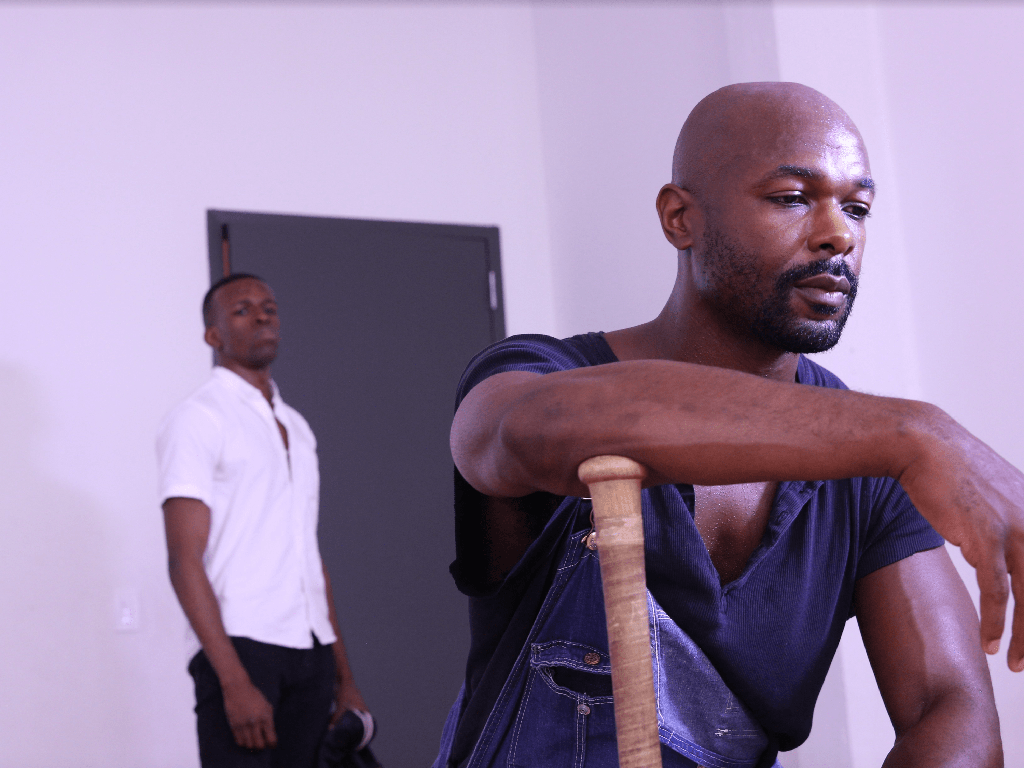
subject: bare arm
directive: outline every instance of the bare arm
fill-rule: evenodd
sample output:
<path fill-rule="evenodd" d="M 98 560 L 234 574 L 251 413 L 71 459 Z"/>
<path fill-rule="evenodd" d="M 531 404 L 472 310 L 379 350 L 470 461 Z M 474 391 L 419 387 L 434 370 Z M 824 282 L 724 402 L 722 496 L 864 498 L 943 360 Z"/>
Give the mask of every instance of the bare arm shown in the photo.
<path fill-rule="evenodd" d="M 977 572 L 982 594 L 981 638 L 988 653 L 998 650 L 1009 593 L 1007 573 L 1012 573 L 1016 602 L 1008 663 L 1016 672 L 1024 668 L 1024 476 L 933 405 L 910 401 L 773 381 L 729 370 L 658 360 L 617 363 L 544 375 L 521 372 L 500 373 L 482 382 L 467 395 L 456 414 L 451 436 L 452 455 L 463 477 L 479 491 L 496 498 L 519 497 L 538 490 L 564 495 L 588 495 L 575 476 L 579 463 L 593 455 L 616 454 L 635 459 L 653 470 L 649 485 L 678 482 L 712 485 L 759 481 L 833 479 L 862 476 L 889 476 L 899 480 L 919 510 L 946 539 L 959 546 Z"/>
<path fill-rule="evenodd" d="M 332 716 L 331 725 L 338 721 L 345 711 L 352 709 L 367 710 L 364 700 L 354 681 L 336 614 L 331 582 L 325 566 L 323 570 L 329 611 L 329 618 L 337 639 L 332 646 L 336 664 L 336 696 L 337 708 Z"/>
<path fill-rule="evenodd" d="M 189 621 L 197 635 L 221 685 L 227 717 L 236 741 L 241 746 L 252 749 L 276 746 L 272 707 L 260 691 L 253 685 L 224 628 L 217 600 L 203 566 L 203 556 L 209 535 L 210 523 L 210 510 L 202 501 L 188 498 L 169 498 L 163 504 L 168 551 L 168 563 L 171 583 Z"/>
<path fill-rule="evenodd" d="M 858 476 L 890 476 L 898 471 L 900 452 L 878 450 L 879 438 L 892 442 L 917 414 L 929 406 L 816 387 L 781 383 L 725 369 L 659 360 L 625 362 L 547 374 L 512 372 L 491 377 L 470 391 L 458 410 L 452 430 L 452 453 L 465 479 L 489 496 L 517 497 L 540 489 L 561 495 L 586 495 L 576 475 L 578 464 L 596 452 L 629 456 L 655 472 L 649 483 L 684 482 L 711 485 L 753 481 L 825 479 Z M 909 440 L 901 439 L 903 453 L 910 452 Z"/>
<path fill-rule="evenodd" d="M 856 613 L 869 658 L 896 733 L 896 743 L 884 764 L 887 768 L 921 766 L 932 768 L 1000 768 L 1003 764 L 998 721 L 987 664 L 976 641 L 978 624 L 972 603 L 944 548 L 919 553 L 868 575 L 858 582 L 855 595 Z"/>

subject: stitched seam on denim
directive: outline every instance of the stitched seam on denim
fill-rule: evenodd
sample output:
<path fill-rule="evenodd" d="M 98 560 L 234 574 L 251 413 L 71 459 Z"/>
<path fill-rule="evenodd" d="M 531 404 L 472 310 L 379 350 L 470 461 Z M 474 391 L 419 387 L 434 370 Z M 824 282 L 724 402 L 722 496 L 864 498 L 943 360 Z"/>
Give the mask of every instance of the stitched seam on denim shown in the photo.
<path fill-rule="evenodd" d="M 553 692 L 571 699 L 577 703 L 598 704 L 605 704 L 613 702 L 613 696 L 591 696 L 557 685 L 545 667 L 536 668 L 536 672 L 543 680 Z"/>
<path fill-rule="evenodd" d="M 738 760 L 724 757 L 708 750 L 689 740 L 681 737 L 665 728 L 659 727 L 659 733 L 662 741 L 676 751 L 708 768 L 754 768 L 758 759 L 748 760 Z"/>
<path fill-rule="evenodd" d="M 654 665 L 654 670 L 659 683 L 657 687 L 655 700 L 656 708 L 656 714 L 659 724 L 659 732 L 665 719 L 662 709 L 662 694 L 664 686 L 661 681 L 662 662 L 660 652 L 660 631 L 657 619 L 658 610 L 652 596 L 648 590 L 647 595 L 648 614 L 651 628 L 652 661 Z"/>
<path fill-rule="evenodd" d="M 577 710 L 576 721 L 576 742 L 574 748 L 574 753 L 573 768 L 583 768 L 585 754 L 584 750 L 586 722 L 585 721 L 587 716 Z"/>
<path fill-rule="evenodd" d="M 587 531 L 583 531 L 571 536 L 569 540 L 570 544 L 567 548 L 565 555 L 556 571 L 561 572 L 575 567 L 581 559 L 580 550 L 585 548 L 583 541 L 587 535 Z"/>
<path fill-rule="evenodd" d="M 611 674 L 610 661 L 596 666 L 587 664 L 570 655 L 562 655 L 552 658 L 539 658 L 543 653 L 552 648 L 563 648 L 575 650 L 582 656 L 588 653 L 596 653 L 602 658 L 609 658 L 609 654 L 596 647 L 570 641 L 561 641 L 556 640 L 531 644 L 531 666 L 537 668 L 544 666 L 559 666 L 603 674 Z"/>
<path fill-rule="evenodd" d="M 466 768 L 478 768 L 488 752 L 509 702 L 520 686 L 511 684 L 518 680 L 523 671 L 524 665 L 529 667 L 530 650 L 534 639 L 543 627 L 561 596 L 568 582 L 569 576 L 561 573 L 556 573 L 553 582 L 533 624 L 520 653 L 488 716 L 466 764 Z M 565 561 L 575 548 L 569 545 Z"/>
<path fill-rule="evenodd" d="M 659 686 L 656 704 L 659 726 L 659 736 L 664 743 L 677 751 L 709 768 L 753 768 L 757 761 L 739 761 L 729 758 L 725 758 L 700 746 L 676 733 L 666 725 L 662 705 L 662 685 Z M 660 627 L 657 619 L 662 616 L 671 621 L 666 612 L 658 606 L 648 591 L 648 608 L 652 626 L 652 645 L 655 656 L 658 678 L 662 682 L 662 666 L 660 652 Z M 761 732 L 755 729 L 745 730 L 734 729 L 731 733 L 742 735 L 747 734 L 756 735 Z"/>
<path fill-rule="evenodd" d="M 472 768 L 479 765 L 495 736 L 503 714 L 519 686 L 512 684 L 524 673 L 524 667 L 529 670 L 530 649 L 532 645 L 531 641 L 540 631 L 565 587 L 566 578 L 556 577 L 546 599 L 543 603 L 525 644 L 495 702 L 467 763 L 467 768 Z M 529 677 L 529 671 L 525 672 Z"/>
<path fill-rule="evenodd" d="M 533 686 L 535 679 L 535 674 L 530 673 L 526 688 L 517 713 L 513 731 L 512 743 L 508 761 L 510 766 L 514 766 L 518 765 L 516 754 L 518 748 L 519 736 L 523 726 L 523 715 L 526 710 L 532 691 Z"/>
<path fill-rule="evenodd" d="M 565 641 L 550 641 L 545 643 L 531 645 L 530 667 L 541 675 L 547 685 L 557 694 L 569 697 L 578 702 L 601 704 L 613 702 L 613 698 L 609 696 L 591 696 L 566 688 L 555 683 L 549 669 L 556 666 L 595 674 L 610 675 L 610 667 L 603 665 L 599 668 L 579 662 L 571 658 L 560 657 L 556 659 L 539 659 L 539 652 L 554 647 L 570 647 L 584 651 L 601 653 L 598 649 L 582 644 Z"/>

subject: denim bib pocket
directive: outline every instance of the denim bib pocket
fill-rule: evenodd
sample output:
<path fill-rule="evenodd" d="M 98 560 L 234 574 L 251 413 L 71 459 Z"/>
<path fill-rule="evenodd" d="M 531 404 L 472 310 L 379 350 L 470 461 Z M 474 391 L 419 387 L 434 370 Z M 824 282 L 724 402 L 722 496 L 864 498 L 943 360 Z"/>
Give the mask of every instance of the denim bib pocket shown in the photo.
<path fill-rule="evenodd" d="M 517 768 L 532 768 L 541 764 L 547 768 L 582 768 L 586 763 L 587 751 L 602 746 L 604 751 L 615 750 L 615 729 L 611 690 L 610 660 L 606 652 L 585 644 L 563 641 L 551 641 L 531 644 L 527 687 L 519 706 L 513 731 L 508 765 Z"/>

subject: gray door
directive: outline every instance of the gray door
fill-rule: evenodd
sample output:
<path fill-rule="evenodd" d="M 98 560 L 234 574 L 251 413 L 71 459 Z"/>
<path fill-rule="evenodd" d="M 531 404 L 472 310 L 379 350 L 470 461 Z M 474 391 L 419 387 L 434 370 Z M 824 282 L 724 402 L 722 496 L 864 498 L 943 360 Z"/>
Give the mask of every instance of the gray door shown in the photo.
<path fill-rule="evenodd" d="M 277 294 L 282 322 L 282 345 L 273 372 L 284 398 L 307 418 L 318 439 L 321 480 L 320 543 L 333 584 L 339 619 L 359 687 L 379 722 L 374 751 L 386 768 L 428 765 L 435 755 L 443 721 L 461 683 L 468 647 L 466 600 L 455 589 L 447 567 L 454 558 L 453 471 L 448 442 L 455 386 L 470 357 L 504 335 L 497 228 L 208 211 L 211 281 L 223 277 L 225 268 L 261 275 Z"/>

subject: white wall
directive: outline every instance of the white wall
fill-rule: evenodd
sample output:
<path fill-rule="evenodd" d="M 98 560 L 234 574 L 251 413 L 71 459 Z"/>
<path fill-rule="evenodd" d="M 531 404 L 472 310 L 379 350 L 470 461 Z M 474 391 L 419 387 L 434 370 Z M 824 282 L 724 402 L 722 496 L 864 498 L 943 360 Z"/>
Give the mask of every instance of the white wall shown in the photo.
<path fill-rule="evenodd" d="M 699 99 L 728 80 L 722 10 L 712 6 L 622 4 L 582 7 L 554 3 L 536 6 L 537 54 L 545 167 L 553 261 L 556 316 L 560 335 L 625 327 L 649 320 L 660 311 L 674 282 L 677 255 L 661 234 L 653 202 L 658 189 L 670 179 L 671 151 L 684 118 Z M 679 38 L 683 29 L 692 34 L 685 47 L 699 66 L 680 67 Z"/>
<path fill-rule="evenodd" d="M 1015 391 L 1024 371 L 1024 340 L 1020 338 L 1014 273 L 1018 270 L 1012 244 L 1018 221 L 1010 191 L 1024 170 L 1019 138 L 1024 127 L 1024 112 L 1019 95 L 1024 84 L 1024 7 L 1007 4 L 967 3 L 880 3 L 840 4 L 779 2 L 775 12 L 781 78 L 802 81 L 829 94 L 847 109 L 864 133 L 880 192 L 869 227 L 869 246 L 858 307 L 843 343 L 823 360 L 855 387 L 881 393 L 922 398 L 939 404 L 1017 466 L 1024 467 L 1024 446 L 1018 434 L 1024 422 L 1024 406 Z M 893 734 L 852 621 L 841 646 L 853 766 L 880 765 Z M 1008 671 L 1004 653 L 989 659 L 1002 726 L 1007 765 L 1024 765 L 1024 736 L 1014 723 L 1024 707 L 1024 679 Z M 950 550 L 976 602 L 976 578 L 957 550 Z M 823 45 L 844 55 L 814 56 L 810 52 Z"/>
<path fill-rule="evenodd" d="M 667 178 L 674 136 L 691 106 L 712 88 L 743 79 L 797 79 L 819 88 L 845 106 L 864 132 L 880 187 L 858 306 L 841 347 L 821 360 L 859 389 L 934 399 L 1021 466 L 1022 402 L 1012 394 L 1024 366 L 1014 302 L 1014 179 L 1021 176 L 1022 9 L 1007 6 L 742 3 L 731 5 L 632 2 L 595 4 L 224 4 L 0 5 L 0 261 L 8 290 L 0 314 L 6 334 L 0 349 L 0 579 L 0 614 L 7 619 L 0 643 L 0 766 L 186 766 L 196 764 L 189 688 L 180 641 L 184 621 L 166 582 L 151 437 L 162 412 L 204 378 L 209 363 L 195 306 L 206 284 L 204 212 L 207 207 L 500 225 L 509 330 L 565 334 L 641 323 L 659 311 L 674 276 L 675 255 L 659 232 L 652 201 Z M 855 632 L 849 631 L 819 707 L 811 740 L 786 762 L 792 768 L 878 765 L 892 737 Z M 1009 674 L 1001 657 L 992 661 L 1009 765 L 1024 764 L 1024 742 L 1013 724 L 1024 703 L 1024 681 Z M 113 604 L 118 595 L 142 608 L 138 632 L 117 632 Z"/>
<path fill-rule="evenodd" d="M 1015 201 L 1017 185 L 1024 174 L 1024 102 L 1024 8 L 1018 4 L 999 5 L 945 4 L 927 13 L 911 5 L 896 7 L 880 5 L 879 22 L 899 178 L 908 258 L 916 295 L 915 330 L 924 398 L 939 404 L 1017 466 L 1024 467 L 1024 402 L 1020 395 L 1024 371 L 1024 346 L 1017 279 L 1020 269 L 1015 240 L 1022 220 Z M 1008 635 L 999 655 L 989 658 L 1002 725 L 1007 766 L 1024 765 L 1024 732 L 1020 727 L 1024 703 L 1024 678 L 1009 672 L 1004 658 Z M 977 600 L 975 574 L 956 553 L 962 576 Z"/>
<path fill-rule="evenodd" d="M 219 208 L 500 225 L 510 330 L 554 330 L 532 22 L 529 7 L 145 5 L 0 6 L 0 249 L 6 295 L 0 311 L 0 470 L 4 529 L 0 541 L 0 692 L 0 767 L 185 766 L 196 764 L 190 681 L 184 671 L 183 619 L 168 586 L 152 444 L 161 414 L 205 377 L 209 364 L 197 307 L 207 283 L 205 208 Z M 121 592 L 141 605 L 140 631 L 117 633 L 113 603 Z"/>

